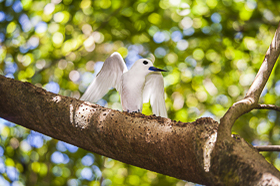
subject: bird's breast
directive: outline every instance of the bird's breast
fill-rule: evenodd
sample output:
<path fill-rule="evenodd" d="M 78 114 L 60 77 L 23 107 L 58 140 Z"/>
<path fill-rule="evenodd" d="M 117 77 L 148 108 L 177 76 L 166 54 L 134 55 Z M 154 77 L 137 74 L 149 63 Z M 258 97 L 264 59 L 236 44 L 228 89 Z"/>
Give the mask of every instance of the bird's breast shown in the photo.
<path fill-rule="evenodd" d="M 143 98 L 142 91 L 143 93 L 144 82 L 146 81 L 139 81 L 139 79 L 136 79 L 132 77 L 123 76 L 122 81 L 122 86 L 121 99 L 123 110 L 125 111 L 129 110 L 130 112 L 133 111 L 137 111 L 142 110 Z"/>

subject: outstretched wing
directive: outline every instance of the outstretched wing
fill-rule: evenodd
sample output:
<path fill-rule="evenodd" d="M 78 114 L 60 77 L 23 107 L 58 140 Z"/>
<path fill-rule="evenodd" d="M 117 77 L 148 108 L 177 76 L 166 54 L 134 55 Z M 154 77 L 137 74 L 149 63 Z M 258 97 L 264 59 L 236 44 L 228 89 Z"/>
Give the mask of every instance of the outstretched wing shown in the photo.
<path fill-rule="evenodd" d="M 123 73 L 127 71 L 127 68 L 122 57 L 118 52 L 114 52 L 111 56 L 106 59 L 100 71 L 97 75 L 96 77 L 91 83 L 83 95 L 80 99 L 84 101 L 95 102 L 99 100 L 107 93 L 109 89 L 113 87 L 117 89 L 117 91 L 120 91 L 121 87 L 121 77 Z"/>
<path fill-rule="evenodd" d="M 153 113 L 159 116 L 166 117 L 168 117 L 167 114 L 165 102 L 164 93 L 164 83 L 162 74 L 159 72 L 151 72 L 153 73 L 149 73 L 146 77 L 146 81 L 144 86 L 143 95 L 143 102 L 146 103 L 150 101 Z"/>

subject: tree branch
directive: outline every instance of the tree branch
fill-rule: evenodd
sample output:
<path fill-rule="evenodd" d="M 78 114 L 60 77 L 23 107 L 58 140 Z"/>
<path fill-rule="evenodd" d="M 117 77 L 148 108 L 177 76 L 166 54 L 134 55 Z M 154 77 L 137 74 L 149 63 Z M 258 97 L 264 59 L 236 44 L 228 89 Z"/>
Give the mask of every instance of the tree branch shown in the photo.
<path fill-rule="evenodd" d="M 258 104 L 258 106 L 254 109 L 269 109 L 273 110 L 278 111 L 280 112 L 280 107 L 276 106 L 277 105 L 265 104 Z"/>
<path fill-rule="evenodd" d="M 257 150 L 238 136 L 230 137 L 225 136 L 221 143 L 216 143 L 217 132 L 219 123 L 210 118 L 201 118 L 191 123 L 176 122 L 169 119 L 153 116 L 146 116 L 140 113 L 132 113 L 122 112 L 102 107 L 98 105 L 80 101 L 76 99 L 55 94 L 46 91 L 29 83 L 17 81 L 0 75 L 0 117 L 55 138 L 99 154 L 130 164 L 177 178 L 206 185 L 242 185 L 264 185 L 268 183 L 273 179 L 274 183 L 280 184 L 280 173 L 259 154 Z"/>
<path fill-rule="evenodd" d="M 280 145 L 262 145 L 260 146 L 254 146 L 254 148 L 255 148 L 259 151 L 280 151 Z"/>
<path fill-rule="evenodd" d="M 241 100 L 233 104 L 221 119 L 221 123 L 219 129 L 219 133 L 221 134 L 230 135 L 231 133 L 231 129 L 236 120 L 242 115 L 252 110 L 253 109 L 258 107 L 258 104 L 259 98 L 268 79 L 276 62 L 280 52 L 280 23 L 279 23 L 273 39 L 271 44 L 269 48 L 266 53 L 266 55 L 260 68 L 249 90 L 245 97 Z"/>
<path fill-rule="evenodd" d="M 217 129 L 218 123 L 210 119 L 204 119 L 199 122 L 189 123 L 176 122 L 169 119 L 153 116 L 146 116 L 140 113 L 132 113 L 122 112 L 102 107 L 98 105 L 59 95 L 48 92 L 27 82 L 23 83 L 18 81 L 0 76 L 0 116 L 8 120 L 55 138 L 99 154 L 130 164 L 177 178 L 199 183 L 204 184 L 208 184 L 208 179 L 205 175 L 204 169 L 196 159 L 194 145 L 197 141 L 204 146 L 204 143 L 198 138 L 205 125 L 209 125 L 209 132 L 213 132 Z"/>

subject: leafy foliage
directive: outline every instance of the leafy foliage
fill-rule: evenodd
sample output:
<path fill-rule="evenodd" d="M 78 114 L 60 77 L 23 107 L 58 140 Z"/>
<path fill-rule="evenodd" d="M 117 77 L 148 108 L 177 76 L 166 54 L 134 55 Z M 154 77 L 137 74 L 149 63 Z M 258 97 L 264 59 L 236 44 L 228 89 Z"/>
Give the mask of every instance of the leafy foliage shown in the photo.
<path fill-rule="evenodd" d="M 0 74 L 43 87 L 50 91 L 64 95 L 79 98 L 94 77 L 108 55 L 116 51 L 121 53 L 129 68 L 138 58 L 155 56 L 155 66 L 167 69 L 170 73 L 164 73 L 166 96 L 166 102 L 169 118 L 182 121 L 193 121 L 199 117 L 210 116 L 218 120 L 233 103 L 244 96 L 254 78 L 268 48 L 279 20 L 280 2 L 271 0 L 264 1 L 246 0 L 139 0 L 135 1 L 107 0 L 84 0 L 80 1 L 68 0 L 37 1 L 25 0 L 0 0 Z M 118 162 L 53 139 L 0 119 L 1 136 L 0 159 L 0 185 L 7 185 L 74 185 L 152 185 L 184 185 L 185 182 Z M 234 126 L 234 132 L 239 134 L 252 144 L 280 144 L 280 115 L 274 111 L 255 110 L 241 117 Z M 277 65 L 261 97 L 262 103 L 279 105 L 280 83 L 279 65 Z M 112 89 L 98 104 L 121 110 L 119 95 Z M 265 157 L 279 169 L 280 161 L 278 153 L 264 153 Z M 144 114 L 152 114 L 148 103 L 144 107 Z"/>

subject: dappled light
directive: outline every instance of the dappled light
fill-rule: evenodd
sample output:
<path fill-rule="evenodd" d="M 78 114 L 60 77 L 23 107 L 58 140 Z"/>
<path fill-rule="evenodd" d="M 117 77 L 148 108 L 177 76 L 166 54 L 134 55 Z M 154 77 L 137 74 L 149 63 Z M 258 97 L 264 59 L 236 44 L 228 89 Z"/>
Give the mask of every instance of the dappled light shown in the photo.
<path fill-rule="evenodd" d="M 214 145 L 216 141 L 217 135 L 217 133 L 213 133 L 209 138 L 209 139 L 206 140 L 203 150 L 204 166 L 204 170 L 208 173 L 211 166 L 211 152 L 213 151 Z"/>
<path fill-rule="evenodd" d="M 90 115 L 95 109 L 90 106 L 90 103 L 86 104 L 81 104 L 78 108 L 77 110 L 73 110 L 73 107 L 71 103 L 70 106 L 70 120 L 71 124 L 75 126 L 75 127 L 79 127 L 80 129 L 84 129 L 88 127 L 89 123 L 90 123 L 91 115 Z"/>
<path fill-rule="evenodd" d="M 278 178 L 274 176 L 270 173 L 267 173 L 263 175 L 262 176 L 260 183 L 260 184 L 273 185 L 273 184 L 276 185 L 280 184 L 280 182 L 279 178 Z"/>
<path fill-rule="evenodd" d="M 56 102 L 57 103 L 61 101 L 61 97 L 60 96 L 57 96 L 53 97 L 52 101 Z"/>

